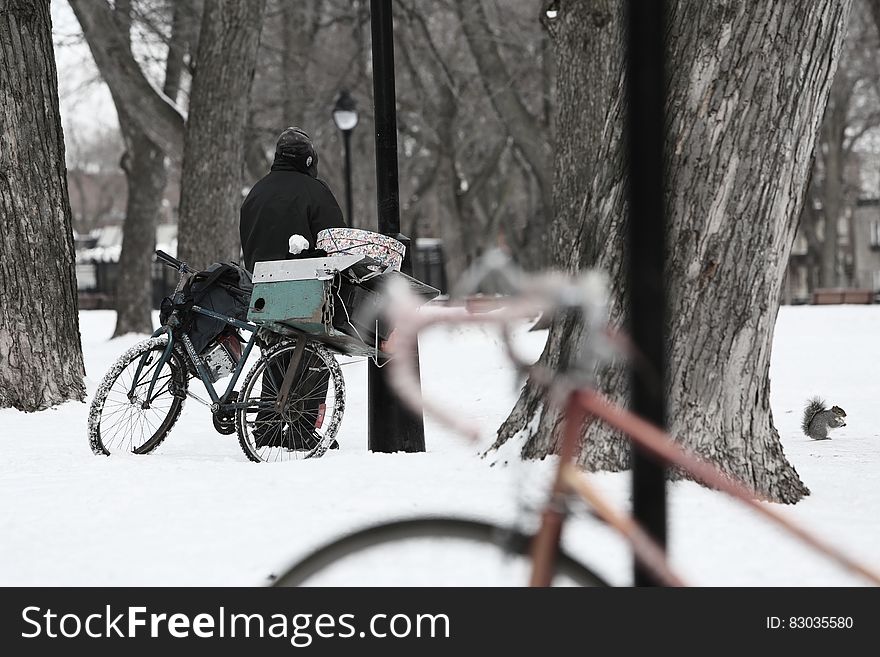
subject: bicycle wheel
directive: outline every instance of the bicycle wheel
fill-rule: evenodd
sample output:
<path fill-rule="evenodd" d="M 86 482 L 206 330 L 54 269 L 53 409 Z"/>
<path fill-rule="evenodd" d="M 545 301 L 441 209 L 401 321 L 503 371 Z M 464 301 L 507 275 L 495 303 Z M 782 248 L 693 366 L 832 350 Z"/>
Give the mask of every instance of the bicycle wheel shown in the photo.
<path fill-rule="evenodd" d="M 285 407 L 280 412 L 274 407 L 296 343 L 293 339 L 276 345 L 263 354 L 245 378 L 238 401 L 245 406 L 236 414 L 236 427 L 241 447 L 247 457 L 254 461 L 284 461 L 322 456 L 331 445 L 338 431 L 345 405 L 344 381 L 338 362 L 324 346 L 316 343 L 308 343 L 303 352 L 301 362 L 294 375 Z"/>
<path fill-rule="evenodd" d="M 98 388 L 91 404 L 88 421 L 88 430 L 91 449 L 95 454 L 104 455 L 119 452 L 149 454 L 159 446 L 179 417 L 185 399 L 188 377 L 182 356 L 175 349 L 159 371 L 149 404 L 145 407 L 146 396 L 151 382 L 168 343 L 168 335 L 162 335 L 134 345 L 118 358 L 107 373 Z M 138 381 L 133 381 L 137 373 Z"/>
<path fill-rule="evenodd" d="M 519 532 L 480 521 L 456 518 L 428 517 L 396 521 L 360 530 L 321 547 L 291 566 L 273 582 L 273 586 L 523 586 L 528 584 L 531 567 L 528 551 L 531 538 Z M 609 586 L 604 580 L 587 567 L 561 551 L 557 558 L 553 586 Z"/>

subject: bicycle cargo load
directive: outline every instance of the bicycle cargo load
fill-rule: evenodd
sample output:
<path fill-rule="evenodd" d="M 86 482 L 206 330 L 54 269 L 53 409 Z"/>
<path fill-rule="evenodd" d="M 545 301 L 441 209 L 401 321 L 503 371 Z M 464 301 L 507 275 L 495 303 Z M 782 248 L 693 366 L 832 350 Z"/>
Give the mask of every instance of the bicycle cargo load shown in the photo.
<path fill-rule="evenodd" d="M 316 248 L 324 250 L 328 255 L 360 255 L 372 258 L 380 264 L 394 270 L 400 271 L 405 251 L 405 245 L 393 237 L 371 231 L 345 227 L 323 229 L 317 233 Z"/>
<path fill-rule="evenodd" d="M 234 263 L 214 263 L 205 270 L 197 272 L 188 280 L 181 291 L 173 297 L 167 297 L 163 300 L 160 321 L 164 324 L 173 310 L 183 311 L 183 318 L 184 329 L 192 342 L 197 353 L 200 353 L 229 326 L 222 320 L 191 312 L 191 307 L 195 305 L 228 317 L 240 320 L 246 320 L 253 287 L 251 276 L 248 271 Z"/>
<path fill-rule="evenodd" d="M 338 363 L 328 348 L 300 334 L 294 339 L 270 339 L 277 336 L 261 336 L 260 327 L 237 317 L 245 313 L 250 300 L 251 276 L 234 264 L 218 263 L 203 272 L 193 272 L 187 264 L 158 249 L 156 259 L 177 270 L 180 276 L 174 291 L 163 303 L 162 324 L 150 338 L 129 348 L 113 363 L 96 390 L 88 414 L 89 445 L 96 456 L 118 453 L 150 454 L 164 441 L 177 421 L 186 398 L 191 396 L 209 406 L 214 429 L 222 435 L 237 434 L 240 447 L 250 461 L 272 462 L 319 457 L 337 444 L 335 439 L 345 407 L 344 379 Z M 188 331 L 215 333 L 197 320 L 204 317 L 222 321 L 225 327 L 199 354 L 193 351 Z M 188 392 L 190 380 L 202 382 L 210 403 Z M 260 354 L 245 374 L 247 364 L 256 347 Z M 223 388 L 215 387 L 220 378 L 230 376 Z M 246 342 L 238 331 L 250 333 Z M 205 338 L 194 338 L 200 346 Z"/>
<path fill-rule="evenodd" d="M 355 254 L 254 263 L 253 290 L 247 319 L 278 333 L 285 334 L 306 333 L 318 340 L 350 355 L 379 356 L 379 344 L 390 336 L 392 327 L 388 326 L 380 312 L 383 304 L 383 287 L 390 277 L 400 277 L 426 302 L 439 295 L 439 291 L 368 256 Z"/>

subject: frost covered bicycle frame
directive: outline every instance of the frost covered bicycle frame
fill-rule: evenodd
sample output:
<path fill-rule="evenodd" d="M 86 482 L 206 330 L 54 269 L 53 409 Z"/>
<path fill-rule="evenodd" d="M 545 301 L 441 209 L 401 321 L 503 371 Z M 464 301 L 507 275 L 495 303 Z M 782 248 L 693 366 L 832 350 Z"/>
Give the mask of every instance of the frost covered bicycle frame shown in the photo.
<path fill-rule="evenodd" d="M 274 335 L 273 346 L 263 346 L 263 353 L 245 377 L 240 394 L 235 390 L 258 337 L 259 323 L 244 321 L 194 305 L 187 311 L 219 320 L 229 327 L 251 333 L 235 363 L 231 357 L 220 368 L 206 363 L 206 357 L 197 353 L 187 333 L 181 330 L 181 317 L 177 307 L 172 311 L 167 321 L 147 340 L 132 347 L 115 362 L 96 392 L 89 415 L 90 444 L 94 453 L 108 455 L 115 450 L 147 455 L 160 445 L 178 418 L 185 398 L 190 396 L 211 409 L 215 429 L 224 436 L 237 432 L 241 448 L 249 459 L 255 461 L 281 461 L 321 456 L 330 447 L 338 430 L 345 404 L 344 383 L 339 364 L 326 347 L 311 340 L 309 336 L 292 331 L 287 336 Z M 181 292 L 187 280 L 194 272 L 183 262 L 161 251 L 156 251 L 157 259 L 179 271 L 180 278 L 173 294 Z M 191 376 L 202 381 L 210 399 L 209 403 L 187 390 Z M 214 387 L 214 382 L 226 375 L 232 376 L 221 394 Z M 206 349 L 223 348 L 216 339 Z M 135 436 L 139 430 L 142 441 L 136 443 Z"/>
<path fill-rule="evenodd" d="M 252 334 L 245 344 L 241 356 L 236 365 L 223 395 L 218 394 L 202 358 L 196 351 L 186 332 L 181 334 L 181 340 L 211 400 L 210 408 L 214 415 L 222 411 L 236 411 L 243 407 L 239 403 L 222 403 L 233 392 L 246 362 L 256 342 L 258 325 L 220 314 L 194 304 L 190 311 L 219 320 L 237 329 L 248 331 Z M 170 315 L 167 323 L 155 331 L 151 337 L 155 338 L 164 335 L 168 335 L 168 343 L 160 362 L 167 362 L 175 344 L 175 329 L 180 327 L 179 311 L 175 308 Z M 155 256 L 166 264 L 177 269 L 180 275 L 179 281 L 173 292 L 172 298 L 182 291 L 188 277 L 194 273 L 185 263 L 158 249 Z M 149 404 L 161 368 L 157 368 L 150 382 L 145 403 Z M 129 395 L 134 394 L 134 387 L 146 356 L 140 361 Z"/>

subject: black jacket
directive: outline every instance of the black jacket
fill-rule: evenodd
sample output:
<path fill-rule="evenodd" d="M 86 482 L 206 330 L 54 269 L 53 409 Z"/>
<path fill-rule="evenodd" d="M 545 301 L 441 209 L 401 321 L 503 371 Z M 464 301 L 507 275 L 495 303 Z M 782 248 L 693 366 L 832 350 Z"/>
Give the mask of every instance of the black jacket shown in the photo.
<path fill-rule="evenodd" d="M 333 194 L 324 182 L 300 170 L 280 157 L 276 157 L 270 172 L 253 186 L 242 204 L 240 214 L 240 234 L 245 266 L 252 273 L 255 262 L 287 259 L 297 257 L 314 257 L 321 254 L 305 251 L 294 257 L 289 252 L 289 237 L 294 234 L 300 234 L 309 240 L 309 250 L 314 250 L 317 233 L 322 229 L 346 226 L 340 207 Z"/>

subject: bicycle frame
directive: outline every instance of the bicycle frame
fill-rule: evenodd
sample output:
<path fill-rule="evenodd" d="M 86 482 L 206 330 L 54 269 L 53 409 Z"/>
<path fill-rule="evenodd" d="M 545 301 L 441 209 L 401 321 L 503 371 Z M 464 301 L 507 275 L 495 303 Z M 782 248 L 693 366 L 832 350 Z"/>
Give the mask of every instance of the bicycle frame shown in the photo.
<path fill-rule="evenodd" d="M 232 393 L 255 343 L 259 327 L 255 324 L 235 319 L 198 306 L 193 306 L 191 311 L 222 321 L 228 325 L 251 332 L 251 337 L 246 343 L 241 356 L 223 394 L 219 395 L 215 389 L 202 359 L 195 350 L 188 336 L 182 335 L 181 341 L 187 354 L 194 364 L 199 378 L 203 384 L 212 402 L 212 410 L 219 409 L 222 400 L 227 398 Z M 176 338 L 172 329 L 168 325 L 164 325 L 154 332 L 151 337 L 158 337 L 164 334 L 168 334 L 168 342 L 158 365 L 153 374 L 144 403 L 148 408 L 153 399 L 153 393 L 159 374 L 172 353 Z M 136 385 L 139 380 L 141 371 L 148 354 L 145 354 L 139 363 L 128 395 L 133 395 Z M 231 408 L 239 408 L 238 403 L 221 404 Z"/>
<path fill-rule="evenodd" d="M 576 467 L 575 460 L 582 442 L 581 437 L 583 428 L 592 420 L 576 391 L 569 394 L 565 406 L 563 437 L 559 451 L 559 461 L 550 498 L 541 515 L 541 524 L 531 546 L 532 570 L 529 586 L 544 587 L 551 585 L 563 526 L 566 514 L 566 498 L 573 494 L 582 498 L 599 517 L 625 537 L 639 560 L 660 584 L 668 586 L 686 586 L 684 580 L 669 566 L 663 548 L 630 516 L 618 512 L 601 496 Z"/>
<path fill-rule="evenodd" d="M 210 407 L 213 414 L 221 410 L 237 411 L 248 407 L 236 401 L 228 402 L 256 341 L 259 326 L 255 323 L 242 321 L 193 304 L 191 311 L 219 320 L 230 326 L 251 332 L 251 337 L 247 342 L 223 394 L 219 395 L 215 389 L 202 358 L 196 351 L 189 338 L 184 332 L 180 338 L 186 352 L 195 367 L 198 377 L 202 382 L 211 400 Z M 309 340 L 308 335 L 297 332 L 297 344 L 289 364 L 277 399 L 272 405 L 279 411 L 286 402 L 295 373 L 301 363 L 305 347 Z M 158 337 L 164 334 L 168 334 L 168 343 L 149 384 L 143 408 L 147 408 L 154 399 L 153 395 L 159 374 L 173 352 L 176 338 L 169 321 L 153 333 L 152 337 Z M 157 259 L 178 270 L 180 277 L 174 291 L 174 295 L 182 290 L 187 276 L 193 273 L 185 263 L 162 251 L 156 250 Z M 138 364 L 128 396 L 132 401 L 135 388 L 148 355 L 145 353 Z M 171 317 L 175 318 L 178 310 L 174 310 Z M 205 402 L 192 394 L 197 401 Z"/>
<path fill-rule="evenodd" d="M 628 514 L 617 512 L 589 482 L 575 464 L 585 425 L 595 418 L 622 432 L 660 461 L 680 468 L 698 482 L 728 494 L 787 531 L 791 535 L 847 569 L 880 586 L 880 575 L 814 534 L 797 525 L 766 504 L 762 504 L 758 495 L 745 484 L 680 446 L 666 432 L 607 400 L 593 387 L 570 385 L 565 401 L 563 437 L 558 450 L 559 462 L 550 498 L 541 515 L 541 525 L 532 545 L 533 570 L 530 582 L 531 586 L 550 586 L 565 514 L 565 499 L 572 495 L 581 498 L 597 515 L 625 538 L 630 545 L 636 558 L 662 585 L 683 586 L 683 580 L 669 566 L 664 549 Z M 479 433 L 478 429 L 431 401 L 422 399 L 414 372 L 412 349 L 421 330 L 441 324 L 498 324 L 508 355 L 520 368 L 535 375 L 537 381 L 552 385 L 552 374 L 521 363 L 513 351 L 506 328 L 513 322 L 534 316 L 536 310 L 549 307 L 540 299 L 512 298 L 492 312 L 474 315 L 462 308 L 417 308 L 402 295 L 392 309 L 396 334 L 390 381 L 395 392 L 401 400 L 416 412 L 429 412 L 444 425 L 475 440 Z M 558 286 L 558 277 L 551 283 Z"/>
<path fill-rule="evenodd" d="M 675 443 L 670 435 L 650 423 L 610 402 L 595 390 L 580 389 L 572 392 L 569 403 L 575 410 L 571 417 L 567 412 L 566 419 L 571 421 L 573 439 L 568 438 L 575 446 L 579 445 L 580 428 L 584 421 L 578 422 L 578 416 L 587 421 L 592 416 L 621 431 L 660 461 L 681 468 L 699 482 L 727 494 L 766 518 L 799 540 L 844 568 L 880 586 L 880 574 L 851 557 L 836 547 L 793 522 L 762 501 L 749 487 Z M 567 468 L 560 467 L 561 476 L 568 487 L 592 504 L 585 475 L 569 463 Z M 642 549 L 636 541 L 629 540 L 638 559 L 661 580 L 667 579 L 662 570 L 658 570 L 649 552 Z M 630 539 L 623 528 L 610 521 L 613 526 Z M 649 538 L 661 555 L 663 550 Z"/>

